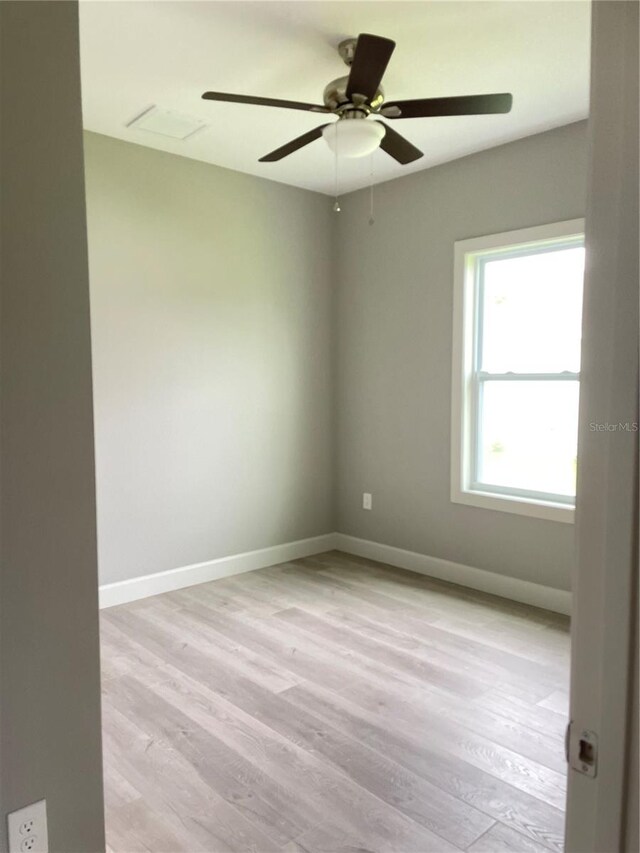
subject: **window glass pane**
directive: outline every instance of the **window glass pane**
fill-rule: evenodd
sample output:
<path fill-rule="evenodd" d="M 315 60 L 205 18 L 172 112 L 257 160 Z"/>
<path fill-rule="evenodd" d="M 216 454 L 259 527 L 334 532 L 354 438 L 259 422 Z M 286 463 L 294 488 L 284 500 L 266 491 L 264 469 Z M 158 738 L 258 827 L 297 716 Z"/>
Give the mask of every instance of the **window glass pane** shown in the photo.
<path fill-rule="evenodd" d="M 489 372 L 579 372 L 580 360 L 581 316 L 584 262 L 584 247 L 573 247 L 508 258 L 488 260 L 481 264 L 483 284 L 482 325 L 482 349 L 479 368 Z"/>
<path fill-rule="evenodd" d="M 477 480 L 487 484 L 568 496 L 575 496 L 579 382 L 566 380 L 546 381 L 487 381 L 482 382 L 480 424 L 477 467 Z"/>

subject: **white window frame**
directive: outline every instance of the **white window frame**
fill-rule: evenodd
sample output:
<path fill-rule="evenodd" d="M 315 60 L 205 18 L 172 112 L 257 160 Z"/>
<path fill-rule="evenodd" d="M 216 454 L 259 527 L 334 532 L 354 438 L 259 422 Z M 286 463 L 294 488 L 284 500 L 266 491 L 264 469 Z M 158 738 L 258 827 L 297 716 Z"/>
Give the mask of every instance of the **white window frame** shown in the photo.
<path fill-rule="evenodd" d="M 575 513 L 575 504 L 565 503 L 508 489 L 480 490 L 471 481 L 474 447 L 476 408 L 474 404 L 475 390 L 478 380 L 475 369 L 478 335 L 477 322 L 478 316 L 476 271 L 478 258 L 485 254 L 495 257 L 498 252 L 507 256 L 521 253 L 533 244 L 546 248 L 584 238 L 584 218 L 554 223 L 455 242 L 453 329 L 451 471 L 451 502 L 573 524 Z M 567 373 L 556 377 L 579 381 L 579 374 Z M 537 378 L 532 374 L 527 374 L 527 378 Z"/>

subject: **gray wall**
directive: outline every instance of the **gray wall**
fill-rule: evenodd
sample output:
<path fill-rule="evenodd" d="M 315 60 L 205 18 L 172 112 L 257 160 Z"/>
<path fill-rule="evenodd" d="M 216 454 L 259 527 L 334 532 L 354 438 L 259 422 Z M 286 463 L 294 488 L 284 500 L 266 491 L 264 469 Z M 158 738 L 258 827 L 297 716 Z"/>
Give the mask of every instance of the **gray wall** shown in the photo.
<path fill-rule="evenodd" d="M 337 525 L 341 532 L 562 589 L 569 588 L 574 542 L 574 526 L 450 503 L 450 425 L 453 269 L 453 245 L 456 240 L 584 216 L 586 171 L 586 122 L 580 122 L 483 152 L 375 187 L 375 225 L 369 226 L 368 190 L 345 196 L 336 237 L 339 278 L 337 309 Z M 373 492 L 373 511 L 362 511 L 362 491 Z"/>
<path fill-rule="evenodd" d="M 108 583 L 333 531 L 331 397 L 331 311 L 332 289 L 331 204 L 326 197 L 93 134 L 85 134 L 85 146 L 94 368 L 100 581 Z"/>
<path fill-rule="evenodd" d="M 0 299 L 1 333 L 1 412 L 0 437 L 1 503 L 0 615 L 2 724 L 0 743 L 0 849 L 6 850 L 6 813 L 43 797 L 47 798 L 50 850 L 56 853 L 89 853 L 104 849 L 101 760 L 97 582 L 89 306 L 84 198 L 77 14 L 76 2 L 1 2 L 0 7 L 1 52 L 2 256 Z"/>

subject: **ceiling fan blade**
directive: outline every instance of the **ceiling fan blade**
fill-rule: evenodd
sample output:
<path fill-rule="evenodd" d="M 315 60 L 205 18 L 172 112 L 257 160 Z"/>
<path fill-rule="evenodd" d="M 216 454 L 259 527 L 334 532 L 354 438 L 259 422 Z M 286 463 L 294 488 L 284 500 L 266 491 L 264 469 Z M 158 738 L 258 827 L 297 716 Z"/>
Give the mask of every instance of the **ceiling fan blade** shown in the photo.
<path fill-rule="evenodd" d="M 348 80 L 346 92 L 347 97 L 351 99 L 354 94 L 363 95 L 368 102 L 373 99 L 379 87 L 382 78 L 395 47 L 395 42 L 389 39 L 365 33 L 358 36 L 355 52 Z"/>
<path fill-rule="evenodd" d="M 377 122 L 385 126 L 385 134 L 380 143 L 380 148 L 392 157 L 398 162 L 403 165 L 410 163 L 424 156 L 422 152 L 405 138 L 383 122 Z"/>
<path fill-rule="evenodd" d="M 226 93 L 210 92 L 205 92 L 202 96 L 203 99 L 218 101 L 239 103 L 255 105 L 259 105 L 325 113 L 331 110 L 321 105 L 317 105 L 301 102 L 286 100 L 267 98 L 248 96 Z"/>
<path fill-rule="evenodd" d="M 310 143 L 321 136 L 323 130 L 328 124 L 324 124 L 306 133 L 287 143 L 279 148 L 260 158 L 258 162 L 272 162 L 277 161 L 291 154 Z"/>
<path fill-rule="evenodd" d="M 385 103 L 380 112 L 384 116 L 389 119 L 467 115 L 507 113 L 511 110 L 513 98 L 510 93 L 422 99 L 399 101 Z"/>

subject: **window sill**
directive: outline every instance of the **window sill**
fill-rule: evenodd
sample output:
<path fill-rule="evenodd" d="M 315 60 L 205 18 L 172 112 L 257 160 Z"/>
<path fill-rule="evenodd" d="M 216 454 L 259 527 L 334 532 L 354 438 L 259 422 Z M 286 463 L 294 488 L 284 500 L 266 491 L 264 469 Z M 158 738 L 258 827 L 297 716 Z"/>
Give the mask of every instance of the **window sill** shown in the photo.
<path fill-rule="evenodd" d="M 505 512 L 553 521 L 574 524 L 575 514 L 575 507 L 555 503 L 478 491 L 471 491 L 455 490 L 451 496 L 452 502 L 487 509 Z"/>

